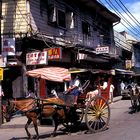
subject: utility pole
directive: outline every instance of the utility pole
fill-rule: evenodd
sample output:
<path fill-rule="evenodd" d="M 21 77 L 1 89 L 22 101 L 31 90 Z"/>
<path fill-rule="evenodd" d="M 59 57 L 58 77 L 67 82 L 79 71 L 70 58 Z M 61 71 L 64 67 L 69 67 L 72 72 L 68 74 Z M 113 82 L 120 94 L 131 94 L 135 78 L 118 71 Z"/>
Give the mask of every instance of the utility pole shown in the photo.
<path fill-rule="evenodd" d="M 0 126 L 3 122 L 3 118 L 2 115 L 3 117 L 2 110 L 2 92 L 1 79 L 0 81 L 0 95 L 1 93 L 0 100 Z"/>
<path fill-rule="evenodd" d="M 2 42 L 1 37 L 1 27 L 2 13 L 2 0 L 0 0 L 0 52 L 2 55 L 2 43 L 1 40 Z M 0 126 L 3 122 L 3 118 L 2 115 L 3 117 L 2 110 L 2 96 L 0 96 Z M 0 95 L 2 93 L 2 89 L 1 80 L 0 81 Z"/>

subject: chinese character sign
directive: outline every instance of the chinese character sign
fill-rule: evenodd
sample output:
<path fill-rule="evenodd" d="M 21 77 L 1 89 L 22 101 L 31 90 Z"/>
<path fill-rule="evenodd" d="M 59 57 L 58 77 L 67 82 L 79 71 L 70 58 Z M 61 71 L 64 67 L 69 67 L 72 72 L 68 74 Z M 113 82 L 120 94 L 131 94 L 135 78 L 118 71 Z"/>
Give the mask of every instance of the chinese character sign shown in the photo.
<path fill-rule="evenodd" d="M 51 48 L 45 49 L 43 50 L 48 52 L 48 60 L 58 60 L 62 59 L 62 50 L 59 46 L 59 48 Z"/>
<path fill-rule="evenodd" d="M 26 56 L 26 65 L 34 65 L 47 64 L 48 60 L 47 62 L 47 52 L 33 52 L 31 53 L 27 53 Z"/>
<path fill-rule="evenodd" d="M 131 69 L 132 68 L 132 64 L 131 60 L 127 60 L 125 61 L 126 69 Z"/>

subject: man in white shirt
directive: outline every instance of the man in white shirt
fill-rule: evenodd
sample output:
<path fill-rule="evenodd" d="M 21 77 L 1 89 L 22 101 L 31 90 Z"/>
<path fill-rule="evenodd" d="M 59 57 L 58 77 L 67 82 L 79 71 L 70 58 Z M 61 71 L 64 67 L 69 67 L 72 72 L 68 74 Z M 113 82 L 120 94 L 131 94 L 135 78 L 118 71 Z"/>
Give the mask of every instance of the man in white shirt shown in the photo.
<path fill-rule="evenodd" d="M 121 95 L 124 90 L 125 88 L 125 85 L 123 81 L 122 81 L 120 85 L 121 89 Z"/>
<path fill-rule="evenodd" d="M 114 88 L 115 88 L 113 84 L 111 84 L 110 86 L 109 97 L 110 100 L 112 104 L 113 101 L 113 96 Z"/>
<path fill-rule="evenodd" d="M 80 94 L 80 90 L 79 89 L 80 85 L 80 81 L 78 77 L 79 76 L 73 75 L 71 75 L 71 80 L 68 90 L 67 88 L 67 92 L 70 92 L 73 96 L 74 94 L 74 104 L 77 104 L 78 95 Z"/>

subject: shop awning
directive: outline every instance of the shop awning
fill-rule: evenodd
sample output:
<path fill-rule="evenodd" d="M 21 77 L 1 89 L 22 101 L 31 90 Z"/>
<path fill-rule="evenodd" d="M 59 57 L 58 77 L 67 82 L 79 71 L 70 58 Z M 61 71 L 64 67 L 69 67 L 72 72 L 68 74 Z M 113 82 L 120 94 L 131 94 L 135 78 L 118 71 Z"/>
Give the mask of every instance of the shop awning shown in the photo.
<path fill-rule="evenodd" d="M 116 73 L 121 74 L 132 75 L 132 76 L 136 74 L 133 72 L 133 71 L 121 69 L 115 69 Z"/>
<path fill-rule="evenodd" d="M 45 79 L 50 81 L 59 82 L 69 81 L 71 78 L 70 74 L 68 73 L 68 69 L 59 67 L 49 67 L 45 68 L 40 68 L 32 70 L 26 72 L 27 75 L 35 78 L 40 78 Z"/>

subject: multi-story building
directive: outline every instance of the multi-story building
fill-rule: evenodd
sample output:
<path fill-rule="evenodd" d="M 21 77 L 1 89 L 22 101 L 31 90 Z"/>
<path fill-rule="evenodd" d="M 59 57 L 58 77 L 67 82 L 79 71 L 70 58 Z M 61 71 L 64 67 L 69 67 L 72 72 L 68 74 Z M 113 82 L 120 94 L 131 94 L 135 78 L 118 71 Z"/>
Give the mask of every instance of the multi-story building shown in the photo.
<path fill-rule="evenodd" d="M 19 1 L 13 0 L 2 0 L 1 30 L 2 40 L 2 56 L 7 58 L 6 66 L 8 69 L 4 71 L 4 75 L 3 86 L 4 90 L 8 96 L 10 95 L 15 97 L 19 97 L 25 95 L 27 89 L 28 81 L 26 76 L 25 75 L 26 70 L 33 69 L 39 67 L 44 67 L 48 65 L 55 66 L 62 66 L 68 68 L 75 67 L 97 69 L 111 69 L 118 58 L 118 54 L 116 53 L 116 49 L 114 43 L 114 39 L 113 26 L 119 22 L 120 18 L 105 7 L 96 1 L 92 0 L 70 0 L 72 1 L 64 0 L 17 0 Z M 42 63 L 37 59 L 42 55 L 48 58 L 48 62 L 46 62 L 46 58 Z M 48 53 L 43 54 L 44 51 Z M 13 95 L 11 94 L 13 89 Z"/>

